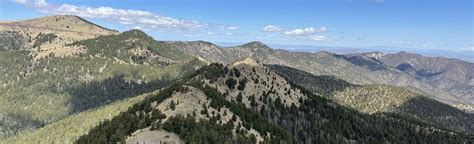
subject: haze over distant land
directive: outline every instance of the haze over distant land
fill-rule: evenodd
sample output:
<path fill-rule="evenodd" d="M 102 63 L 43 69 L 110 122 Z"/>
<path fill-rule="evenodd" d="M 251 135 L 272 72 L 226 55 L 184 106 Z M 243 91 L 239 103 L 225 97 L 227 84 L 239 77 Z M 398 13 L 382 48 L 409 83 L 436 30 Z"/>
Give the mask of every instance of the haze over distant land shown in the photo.
<path fill-rule="evenodd" d="M 424 56 L 433 57 L 437 57 L 456 58 L 465 61 L 473 63 L 474 61 L 474 51 L 460 51 L 438 50 L 429 50 L 425 49 L 407 48 L 390 47 L 384 46 L 378 46 L 363 48 L 338 47 L 313 46 L 309 46 L 287 45 L 276 45 L 268 44 L 272 47 L 278 49 L 282 49 L 292 51 L 314 52 L 323 51 L 333 52 L 335 53 L 342 54 L 361 53 L 379 51 L 385 53 L 397 53 L 403 51 L 420 54 Z"/>
<path fill-rule="evenodd" d="M 294 52 L 317 52 L 324 51 L 342 54 L 362 53 L 378 51 L 387 54 L 392 53 L 396 53 L 404 51 L 412 53 L 415 53 L 430 57 L 439 57 L 454 58 L 462 60 L 467 62 L 474 63 L 474 51 L 460 51 L 438 50 L 434 50 L 414 48 L 408 48 L 396 47 L 384 46 L 362 47 L 336 47 L 328 46 L 306 45 L 300 45 L 278 44 L 272 44 L 268 44 L 271 48 L 278 49 L 286 50 Z M 245 43 L 225 42 L 216 42 L 217 45 L 224 47 L 230 47 L 243 44 Z"/>

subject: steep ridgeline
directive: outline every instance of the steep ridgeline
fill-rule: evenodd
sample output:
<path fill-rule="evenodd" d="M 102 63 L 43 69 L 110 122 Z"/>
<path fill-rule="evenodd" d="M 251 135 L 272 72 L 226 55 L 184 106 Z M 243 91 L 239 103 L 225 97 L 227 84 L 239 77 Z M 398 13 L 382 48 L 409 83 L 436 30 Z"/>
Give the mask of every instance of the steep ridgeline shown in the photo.
<path fill-rule="evenodd" d="M 470 134 L 474 134 L 474 114 L 461 111 L 453 107 L 431 99 L 418 93 L 413 92 L 405 88 L 386 85 L 354 85 L 332 76 L 318 76 L 299 70 L 285 66 L 275 65 L 269 65 L 268 67 L 282 76 L 292 81 L 297 85 L 307 89 L 314 93 L 325 95 L 339 104 L 353 108 L 361 112 L 373 115 L 376 115 L 382 113 L 394 113 L 408 116 L 416 118 L 432 124 L 448 128 L 452 130 L 464 132 Z"/>
<path fill-rule="evenodd" d="M 383 56 L 379 58 L 379 60 L 402 71 L 412 71 L 411 75 L 424 82 L 429 83 L 440 89 L 442 89 L 470 103 L 474 103 L 474 63 L 471 63 L 455 59 L 446 58 L 438 57 L 426 57 L 416 54 L 404 52 L 394 54 L 388 54 Z M 474 106 L 470 108 L 474 113 Z M 460 103 L 459 107 L 464 107 Z"/>
<path fill-rule="evenodd" d="M 185 75 L 189 74 L 205 64 L 201 61 L 194 59 L 178 50 L 174 50 L 154 40 L 141 31 L 135 30 L 119 33 L 98 26 L 75 16 L 54 16 L 37 19 L 17 22 L 0 23 L 0 28 L 18 32 L 16 35 L 31 36 L 31 41 L 20 45 L 14 44 L 8 46 L 0 44 L 0 139 L 20 133 L 26 133 L 43 126 L 62 119 L 71 114 L 98 107 L 120 100 L 156 90 Z M 7 41 L 12 37 L 11 33 L 0 33 L 0 41 Z"/>
<path fill-rule="evenodd" d="M 414 87 L 428 93 L 436 99 L 442 102 L 465 109 L 474 109 L 474 102 L 470 101 L 468 95 L 473 93 L 472 80 L 472 75 L 469 80 L 453 82 L 448 79 L 442 79 L 430 81 L 423 80 L 408 71 L 403 71 L 395 67 L 398 65 L 385 64 L 383 58 L 377 60 L 384 55 L 381 53 L 340 55 L 327 52 L 310 53 L 302 52 L 291 52 L 283 50 L 272 49 L 260 42 L 251 42 L 243 45 L 232 47 L 222 48 L 207 42 L 199 41 L 194 41 L 190 42 L 164 42 L 170 45 L 182 50 L 190 54 L 201 57 L 211 62 L 230 63 L 246 57 L 250 57 L 265 64 L 275 64 L 293 67 L 317 75 L 332 75 L 345 80 L 351 83 L 358 84 L 386 84 L 400 86 L 407 86 Z M 467 73 L 472 74 L 472 68 L 468 69 L 460 67 L 464 73 L 463 76 Z M 444 86 L 457 87 L 453 89 Z"/>
<path fill-rule="evenodd" d="M 443 129 L 395 114 L 367 115 L 338 104 L 325 97 L 314 94 L 293 84 L 266 67 L 250 59 L 246 59 L 227 66 L 214 63 L 197 71 L 195 75 L 184 79 L 173 84 L 159 93 L 148 97 L 142 102 L 133 106 L 129 110 L 110 120 L 104 122 L 94 128 L 86 135 L 79 138 L 75 143 L 113 143 L 117 142 L 138 143 L 182 142 L 191 143 L 339 143 L 454 143 L 473 142 L 473 138 L 462 134 Z"/>

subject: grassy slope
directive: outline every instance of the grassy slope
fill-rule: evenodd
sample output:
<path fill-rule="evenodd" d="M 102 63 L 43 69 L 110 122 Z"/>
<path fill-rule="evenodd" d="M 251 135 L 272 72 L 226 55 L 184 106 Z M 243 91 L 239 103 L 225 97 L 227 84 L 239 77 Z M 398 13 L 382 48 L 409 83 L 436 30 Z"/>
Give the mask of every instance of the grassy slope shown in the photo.
<path fill-rule="evenodd" d="M 333 100 L 337 101 L 339 103 L 347 106 L 356 108 L 362 112 L 372 114 L 374 113 L 389 112 L 394 110 L 398 107 L 409 101 L 414 98 L 420 96 L 404 88 L 386 85 L 365 85 L 363 86 L 355 86 L 349 87 L 343 90 L 336 92 L 331 95 Z"/>

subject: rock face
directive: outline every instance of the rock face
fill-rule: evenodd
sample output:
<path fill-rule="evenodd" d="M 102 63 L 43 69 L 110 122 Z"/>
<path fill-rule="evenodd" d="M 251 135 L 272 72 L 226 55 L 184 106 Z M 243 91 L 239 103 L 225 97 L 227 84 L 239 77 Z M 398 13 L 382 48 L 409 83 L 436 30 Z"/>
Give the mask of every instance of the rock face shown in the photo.
<path fill-rule="evenodd" d="M 238 46 L 222 48 L 207 42 L 199 41 L 193 41 L 191 42 L 164 42 L 170 45 L 182 50 L 190 54 L 201 57 L 209 61 L 214 62 L 231 63 L 241 58 L 249 57 L 265 64 L 275 64 L 293 67 L 317 75 L 332 75 L 343 79 L 351 83 L 358 84 L 386 84 L 398 86 L 407 86 L 419 89 L 433 96 L 432 98 L 451 105 L 460 105 L 465 109 L 473 106 L 474 102 L 472 98 L 474 90 L 473 83 L 473 64 L 456 60 L 438 60 L 444 58 L 429 58 L 413 55 L 407 55 L 403 58 L 395 59 L 396 55 L 384 54 L 379 52 L 358 54 L 342 55 L 326 52 L 311 53 L 299 52 L 290 52 L 282 50 L 272 49 L 260 42 L 252 42 Z M 419 63 L 412 63 L 413 59 L 420 59 Z M 450 71 L 447 66 L 453 67 Z M 399 65 L 405 63 L 409 65 Z M 422 61 L 431 61 L 429 63 Z M 440 67 L 442 65 L 447 67 Z"/>

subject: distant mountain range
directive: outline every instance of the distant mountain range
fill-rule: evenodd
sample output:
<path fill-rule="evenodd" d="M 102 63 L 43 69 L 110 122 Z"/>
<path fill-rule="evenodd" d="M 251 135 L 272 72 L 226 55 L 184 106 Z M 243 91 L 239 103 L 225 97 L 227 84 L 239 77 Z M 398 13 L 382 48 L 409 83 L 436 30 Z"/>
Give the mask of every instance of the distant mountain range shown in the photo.
<path fill-rule="evenodd" d="M 474 91 L 473 64 L 456 59 L 427 57 L 405 52 L 390 54 L 375 52 L 349 54 L 296 52 L 274 49 L 261 42 L 253 42 L 231 47 L 221 47 L 206 41 L 157 41 L 140 30 L 119 32 L 96 25 L 79 17 L 78 16 L 51 16 L 15 22 L 0 22 L 0 143 L 139 143 L 143 142 L 208 143 L 358 143 L 467 143 L 474 142 L 473 131 Z"/>
<path fill-rule="evenodd" d="M 278 49 L 285 50 L 292 52 L 309 52 L 314 53 L 322 51 L 325 51 L 333 53 L 344 54 L 365 53 L 378 51 L 387 54 L 392 54 L 404 51 L 411 53 L 415 53 L 420 54 L 427 57 L 437 57 L 454 58 L 462 60 L 467 62 L 474 63 L 474 51 L 467 50 L 463 51 L 454 51 L 444 50 L 430 49 L 408 48 L 404 47 L 382 46 L 361 47 L 339 46 L 341 47 L 335 46 L 328 46 L 308 45 L 286 44 L 279 44 L 267 43 L 268 46 L 274 49 Z M 221 47 L 230 47 L 245 44 L 241 42 L 239 43 L 233 42 L 216 42 L 213 43 Z"/>
<path fill-rule="evenodd" d="M 191 42 L 166 42 L 190 54 L 204 58 L 212 62 L 216 62 L 229 63 L 233 61 L 247 57 L 250 57 L 266 64 L 274 64 L 283 65 L 303 70 L 316 75 L 333 75 L 355 84 L 386 84 L 416 88 L 426 92 L 442 102 L 472 111 L 474 102 L 471 98 L 474 98 L 474 79 L 472 75 L 474 68 L 474 64 L 454 59 L 435 57 L 424 57 L 420 55 L 411 54 L 404 52 L 393 54 L 385 54 L 378 52 L 342 55 L 326 52 L 309 53 L 303 52 L 292 52 L 270 48 L 266 45 L 260 42 L 252 42 L 238 46 L 224 48 L 204 41 L 195 41 Z M 410 65 L 416 65 L 415 73 L 401 70 L 399 66 L 402 62 Z M 405 61 L 410 59 L 423 59 L 423 64 L 420 64 L 416 61 L 409 61 L 414 64 Z M 457 68 L 448 68 L 452 66 Z"/>

